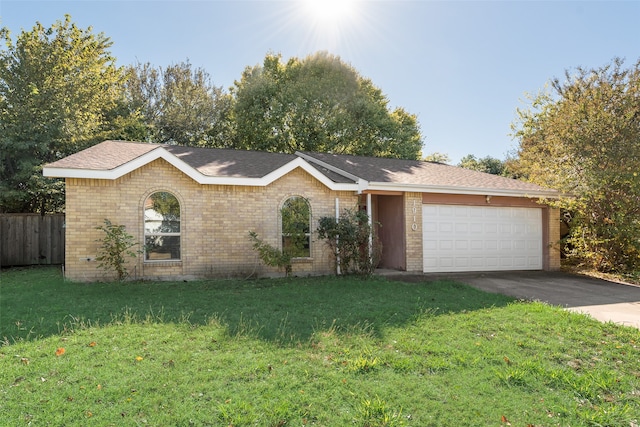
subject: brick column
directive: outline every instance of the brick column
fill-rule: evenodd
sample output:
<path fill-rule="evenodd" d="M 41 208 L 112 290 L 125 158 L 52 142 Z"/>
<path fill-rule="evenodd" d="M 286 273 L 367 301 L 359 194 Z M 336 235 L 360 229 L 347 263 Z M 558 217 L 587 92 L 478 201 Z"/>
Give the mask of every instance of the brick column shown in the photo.
<path fill-rule="evenodd" d="M 423 272 L 423 256 L 422 205 L 422 193 L 412 193 L 406 192 L 404 196 L 405 226 L 406 248 L 406 271 Z"/>

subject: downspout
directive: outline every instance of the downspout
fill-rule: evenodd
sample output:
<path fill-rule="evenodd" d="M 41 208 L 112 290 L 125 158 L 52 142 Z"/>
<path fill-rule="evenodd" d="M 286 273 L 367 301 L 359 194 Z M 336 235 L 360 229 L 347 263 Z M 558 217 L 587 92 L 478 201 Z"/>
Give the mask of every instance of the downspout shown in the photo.
<path fill-rule="evenodd" d="M 339 235 L 336 239 L 336 273 L 337 275 L 341 275 L 340 261 L 339 248 L 338 243 Z M 339 221 L 339 199 L 340 198 L 336 197 L 335 202 L 335 215 L 336 225 Z"/>
<path fill-rule="evenodd" d="M 372 212 L 372 197 L 371 193 L 367 193 L 367 207 L 368 223 L 370 232 L 368 246 L 369 244 L 369 253 L 370 261 L 373 262 L 373 235 Z"/>

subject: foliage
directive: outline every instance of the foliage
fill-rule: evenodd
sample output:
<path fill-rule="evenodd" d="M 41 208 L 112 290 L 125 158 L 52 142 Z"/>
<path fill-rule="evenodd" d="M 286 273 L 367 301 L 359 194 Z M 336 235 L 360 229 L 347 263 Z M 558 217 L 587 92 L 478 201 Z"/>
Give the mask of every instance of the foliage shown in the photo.
<path fill-rule="evenodd" d="M 262 262 L 266 265 L 284 269 L 287 277 L 292 273 L 292 259 L 300 257 L 310 257 L 310 224 L 311 216 L 310 207 L 306 199 L 297 195 L 286 200 L 280 211 L 282 230 L 282 249 L 276 248 L 260 239 L 255 231 L 249 231 L 249 237 Z"/>
<path fill-rule="evenodd" d="M 505 162 L 493 157 L 489 156 L 482 158 L 476 158 L 474 155 L 470 154 L 461 159 L 457 166 L 467 169 L 478 171 L 495 175 L 504 176 L 506 173 L 506 167 Z"/>
<path fill-rule="evenodd" d="M 152 210 L 158 215 L 162 216 L 162 221 L 170 223 L 175 222 L 179 222 L 181 214 L 180 205 L 179 201 L 172 193 L 160 191 L 161 192 L 156 192 L 150 195 L 147 204 L 150 200 L 151 204 L 145 207 Z M 166 230 L 161 230 L 166 232 L 171 231 L 179 231 L 170 227 Z"/>
<path fill-rule="evenodd" d="M 570 213 L 573 218 L 567 243 L 572 258 L 600 271 L 626 272 L 640 269 L 640 180 L 638 176 L 640 165 L 640 61 L 627 69 L 623 69 L 623 60 L 615 59 L 611 64 L 595 69 L 578 68 L 572 75 L 567 71 L 565 81 L 556 79 L 551 82 L 552 93 L 542 93 L 533 98 L 529 110 L 519 111 L 519 122 L 513 125 L 519 142 L 519 158 L 516 166 L 532 181 L 561 191 L 572 196 L 561 199 L 556 205 Z"/>
<path fill-rule="evenodd" d="M 96 259 L 99 262 L 98 267 L 107 271 L 114 271 L 119 282 L 127 278 L 129 274 L 126 265 L 127 258 L 135 258 L 140 251 L 134 251 L 133 248 L 139 244 L 134 241 L 133 236 L 127 233 L 125 225 L 118 225 L 114 224 L 106 218 L 103 225 L 95 228 L 105 233 L 102 239 L 97 241 L 101 244 Z"/>
<path fill-rule="evenodd" d="M 404 425 L 408 426 L 529 425 L 595 426 L 628 427 L 638 424 L 640 411 L 637 348 L 640 338 L 639 330 L 599 321 L 538 302 L 517 301 L 448 281 L 409 283 L 348 277 L 324 277 L 249 281 L 227 280 L 83 284 L 63 281 L 58 268 L 4 270 L 0 303 L 0 352 L 0 383 L 3 424 L 102 425 L 198 425 L 275 426 L 279 425 L 356 426 Z M 374 369 L 353 370 L 360 365 Z"/>
<path fill-rule="evenodd" d="M 223 94 L 221 88 L 214 86 L 208 73 L 201 68 L 193 68 L 189 61 L 165 67 L 154 67 L 148 63 L 127 67 L 126 95 L 132 112 L 138 113 L 144 129 L 142 139 L 146 141 L 192 146 L 206 146 L 215 145 L 212 136 L 212 131 L 218 124 L 224 111 Z"/>
<path fill-rule="evenodd" d="M 287 252 L 291 257 L 310 257 L 310 228 L 311 214 L 309 204 L 305 198 L 296 196 L 286 200 L 282 207 L 281 212 L 283 243 L 283 251 Z"/>
<path fill-rule="evenodd" d="M 287 278 L 292 272 L 292 255 L 287 251 L 276 248 L 258 237 L 257 233 L 254 231 L 249 231 L 249 237 L 253 245 L 253 249 L 257 252 L 259 257 L 264 264 L 269 266 L 276 267 L 279 269 L 284 269 Z"/>
<path fill-rule="evenodd" d="M 297 151 L 308 151 L 416 159 L 420 157 L 421 139 L 417 118 L 400 108 L 391 111 L 388 106 L 388 100 L 378 88 L 339 58 L 326 53 L 319 53 L 302 59 L 292 58 L 284 64 L 280 55 L 267 54 L 262 65 L 246 68 L 241 78 L 232 89 L 236 147 L 241 148 L 290 153 Z"/>
<path fill-rule="evenodd" d="M 381 251 L 381 244 L 374 234 L 366 211 L 361 210 L 357 209 L 345 209 L 337 219 L 331 216 L 321 217 L 316 231 L 320 239 L 325 239 L 335 258 L 340 267 L 341 273 L 356 273 L 366 276 L 372 275 L 380 259 Z"/>
<path fill-rule="evenodd" d="M 444 153 L 436 152 L 434 152 L 424 156 L 423 160 L 425 161 L 439 163 L 447 164 L 451 163 L 451 159 L 448 154 Z"/>
<path fill-rule="evenodd" d="M 115 120 L 122 91 L 123 74 L 110 53 L 111 41 L 101 33 L 94 34 L 91 27 L 86 29 L 78 28 L 67 15 L 64 21 L 58 21 L 48 29 L 38 23 L 29 31 L 22 31 L 14 42 L 7 28 L 0 29 L 0 42 L 4 42 L 4 49 L 0 50 L 0 212 L 53 212 L 62 210 L 64 203 L 64 183 L 60 180 L 45 179 L 42 175 L 42 165 L 59 159 L 107 138 L 118 130 L 114 129 L 117 123 L 124 124 L 124 120 Z"/>

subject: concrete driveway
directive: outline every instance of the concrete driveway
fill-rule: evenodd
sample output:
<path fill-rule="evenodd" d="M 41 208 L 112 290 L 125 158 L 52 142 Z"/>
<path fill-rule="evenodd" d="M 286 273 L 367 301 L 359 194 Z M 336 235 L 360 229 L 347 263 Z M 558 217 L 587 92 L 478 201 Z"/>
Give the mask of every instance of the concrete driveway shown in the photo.
<path fill-rule="evenodd" d="M 560 272 L 527 271 L 513 272 L 472 273 L 445 275 L 447 277 L 489 292 L 499 293 L 527 300 L 537 300 L 564 307 L 569 310 L 588 314 L 598 320 L 605 322 L 609 321 L 619 324 L 640 328 L 640 287 Z"/>
<path fill-rule="evenodd" d="M 605 322 L 610 321 L 618 324 L 640 328 L 640 286 L 621 284 L 599 279 L 559 272 L 529 271 L 518 271 L 516 272 L 489 272 L 467 273 L 429 273 L 423 275 L 423 279 L 432 280 L 443 278 L 459 281 L 488 292 L 499 293 L 527 300 L 538 300 L 554 305 L 561 306 L 572 311 L 586 313 L 598 320 Z M 395 274 L 385 274 L 392 278 Z"/>

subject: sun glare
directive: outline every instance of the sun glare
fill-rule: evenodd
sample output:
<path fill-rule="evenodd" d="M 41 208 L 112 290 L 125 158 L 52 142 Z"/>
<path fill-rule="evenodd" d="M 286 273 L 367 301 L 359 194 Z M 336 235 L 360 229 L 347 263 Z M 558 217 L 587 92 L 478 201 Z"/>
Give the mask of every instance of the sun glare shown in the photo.
<path fill-rule="evenodd" d="M 298 0 L 297 3 L 300 13 L 307 28 L 308 38 L 307 42 L 321 49 L 335 50 L 342 46 L 360 30 L 360 14 L 359 7 L 362 2 L 357 0 Z"/>
<path fill-rule="evenodd" d="M 315 20 L 320 23 L 325 23 L 334 24 L 351 19 L 354 13 L 355 6 L 354 1 L 350 0 L 302 0 L 308 14 Z"/>

